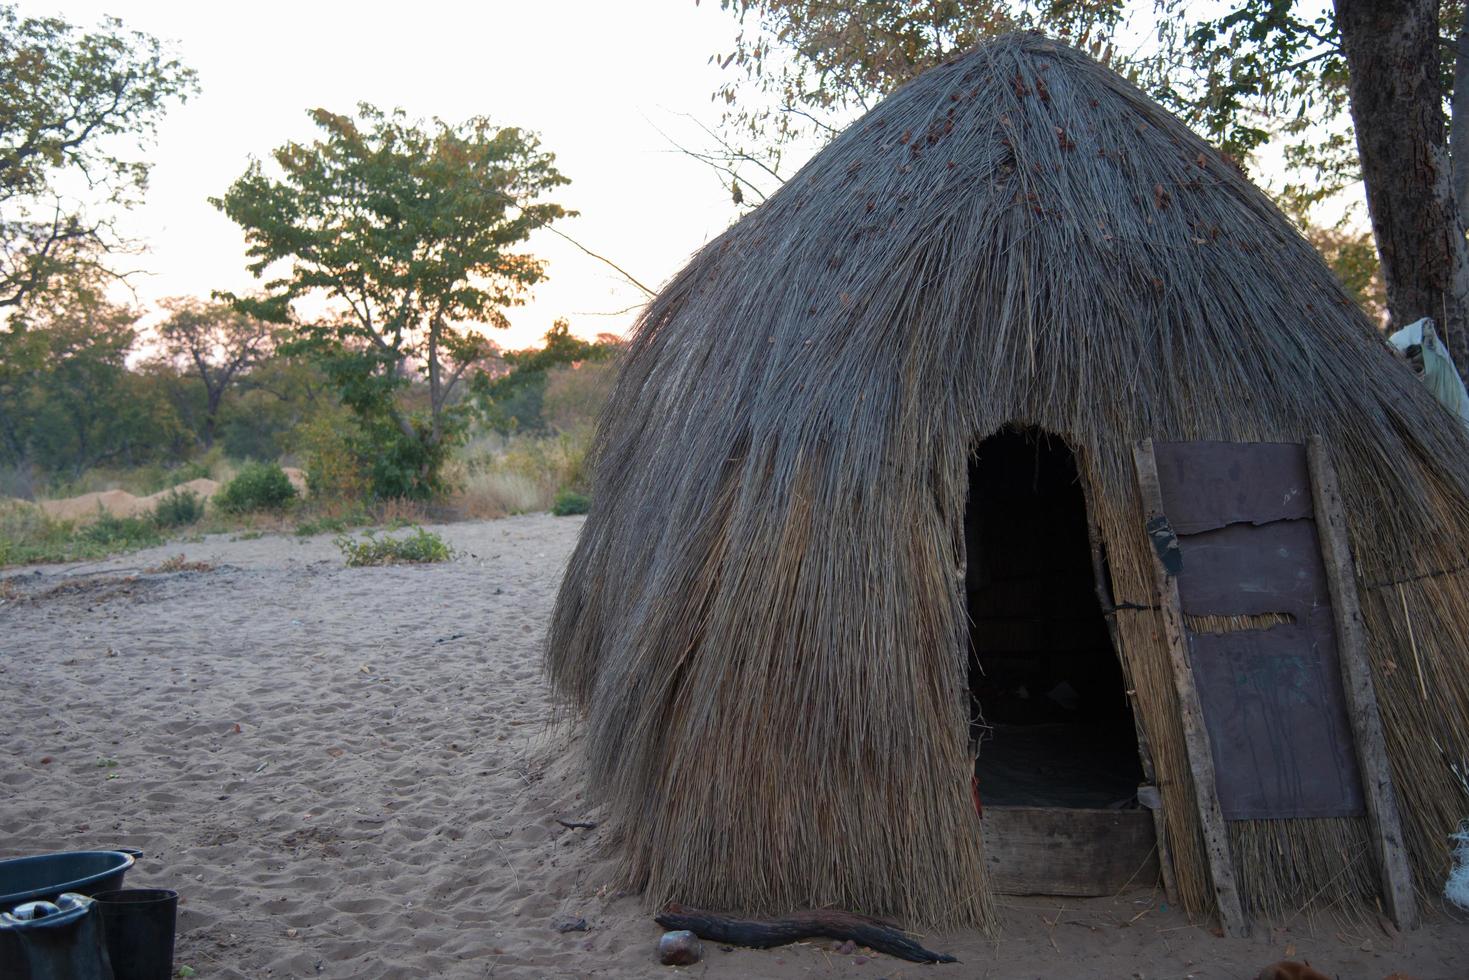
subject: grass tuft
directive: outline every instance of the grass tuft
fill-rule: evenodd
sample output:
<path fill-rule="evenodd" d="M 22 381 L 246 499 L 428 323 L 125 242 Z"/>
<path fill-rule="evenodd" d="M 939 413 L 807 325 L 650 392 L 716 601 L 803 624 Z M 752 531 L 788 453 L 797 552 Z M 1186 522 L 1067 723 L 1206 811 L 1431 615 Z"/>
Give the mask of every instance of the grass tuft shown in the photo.
<path fill-rule="evenodd" d="M 155 507 L 152 517 L 155 526 L 161 529 L 171 529 L 196 524 L 205 514 L 205 502 L 199 495 L 191 491 L 174 489 L 161 497 Z"/>

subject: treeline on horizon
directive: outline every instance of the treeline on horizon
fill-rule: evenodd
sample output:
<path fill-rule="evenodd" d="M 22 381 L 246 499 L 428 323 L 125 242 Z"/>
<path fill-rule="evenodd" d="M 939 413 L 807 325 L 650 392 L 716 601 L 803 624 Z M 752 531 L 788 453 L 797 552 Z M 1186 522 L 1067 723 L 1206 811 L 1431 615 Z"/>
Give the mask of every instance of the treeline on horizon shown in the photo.
<path fill-rule="evenodd" d="M 321 366 L 308 356 L 285 353 L 292 329 L 246 317 L 224 302 L 195 299 L 165 301 L 160 323 L 145 329 L 143 309 L 111 300 L 99 286 L 66 279 L 33 296 L 0 335 L 0 497 L 27 499 L 76 495 L 122 481 L 141 493 L 219 471 L 221 461 L 284 461 L 304 468 L 315 493 L 340 497 L 373 495 L 371 466 L 356 421 Z M 556 323 L 542 348 L 506 352 L 492 346 L 446 409 L 464 414 L 464 440 L 568 435 L 582 441 L 609 389 L 617 338 L 605 335 L 589 344 L 570 335 L 566 323 Z M 427 410 L 428 385 L 412 372 L 404 379 L 399 400 L 410 413 Z"/>

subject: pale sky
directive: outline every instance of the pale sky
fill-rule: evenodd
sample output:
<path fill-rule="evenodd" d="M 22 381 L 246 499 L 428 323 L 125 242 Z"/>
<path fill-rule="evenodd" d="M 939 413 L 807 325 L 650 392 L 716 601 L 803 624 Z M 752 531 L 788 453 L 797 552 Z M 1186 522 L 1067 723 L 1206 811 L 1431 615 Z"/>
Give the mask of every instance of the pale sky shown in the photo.
<path fill-rule="evenodd" d="M 582 213 L 557 225 L 655 289 L 735 217 L 735 210 L 712 170 L 672 149 L 655 125 L 692 146 L 702 138 L 687 113 L 714 127 L 721 109 L 709 100 L 722 75 L 708 56 L 730 48 L 737 26 L 716 0 L 571 0 L 366 2 L 257 0 L 247 4 L 134 0 L 20 2 L 23 15 L 57 15 L 79 26 L 93 27 L 103 15 L 117 16 L 127 26 L 165 39 L 200 76 L 200 95 L 169 111 L 147 156 L 155 162 L 146 203 L 122 219 L 121 228 L 148 247 L 133 287 L 146 306 L 162 297 L 248 289 L 243 236 L 236 226 L 206 202 L 243 173 L 251 155 L 263 158 L 288 140 L 310 140 L 317 134 L 305 111 L 318 105 L 345 114 L 361 101 L 455 122 L 477 114 L 537 132 L 571 183 L 551 199 Z M 505 348 L 530 346 L 562 315 L 584 336 L 627 330 L 637 312 L 597 316 L 642 302 L 642 294 L 553 234 L 541 232 L 530 242 L 529 251 L 549 260 L 549 276 L 526 306 L 509 311 L 512 329 L 490 333 Z"/>

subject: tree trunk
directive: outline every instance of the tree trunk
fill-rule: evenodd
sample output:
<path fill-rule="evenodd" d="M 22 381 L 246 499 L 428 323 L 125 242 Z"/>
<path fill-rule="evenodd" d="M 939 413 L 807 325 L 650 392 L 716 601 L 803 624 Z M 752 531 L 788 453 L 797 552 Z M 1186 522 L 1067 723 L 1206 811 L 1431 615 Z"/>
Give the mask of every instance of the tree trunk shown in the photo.
<path fill-rule="evenodd" d="M 206 451 L 213 447 L 216 435 L 217 419 L 224 392 L 224 386 L 209 386 L 206 379 L 206 413 L 204 421 L 202 436 L 203 446 Z"/>
<path fill-rule="evenodd" d="M 1469 215 L 1469 4 L 1465 4 L 1464 17 L 1454 45 L 1453 91 L 1451 99 L 1449 148 L 1455 198 L 1461 218 Z"/>
<path fill-rule="evenodd" d="M 1426 315 L 1433 317 L 1462 375 L 1469 367 L 1469 248 L 1454 193 L 1452 168 L 1447 147 L 1439 70 L 1438 0 L 1333 0 L 1348 67 L 1350 100 L 1367 200 L 1393 321 L 1398 328 Z"/>

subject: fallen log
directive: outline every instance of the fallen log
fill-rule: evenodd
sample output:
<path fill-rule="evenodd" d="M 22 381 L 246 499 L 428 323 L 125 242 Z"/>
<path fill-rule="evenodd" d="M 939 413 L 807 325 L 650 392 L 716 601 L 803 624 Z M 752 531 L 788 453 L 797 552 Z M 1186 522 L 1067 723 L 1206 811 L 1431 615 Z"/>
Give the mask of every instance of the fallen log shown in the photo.
<path fill-rule="evenodd" d="M 773 919 L 744 919 L 670 903 L 654 918 L 657 923 L 667 930 L 687 930 L 708 941 L 765 949 L 808 939 L 850 940 L 856 944 L 912 962 L 933 963 L 957 962 L 955 957 L 926 949 L 897 927 L 880 920 L 852 913 L 830 910 L 804 911 Z"/>

